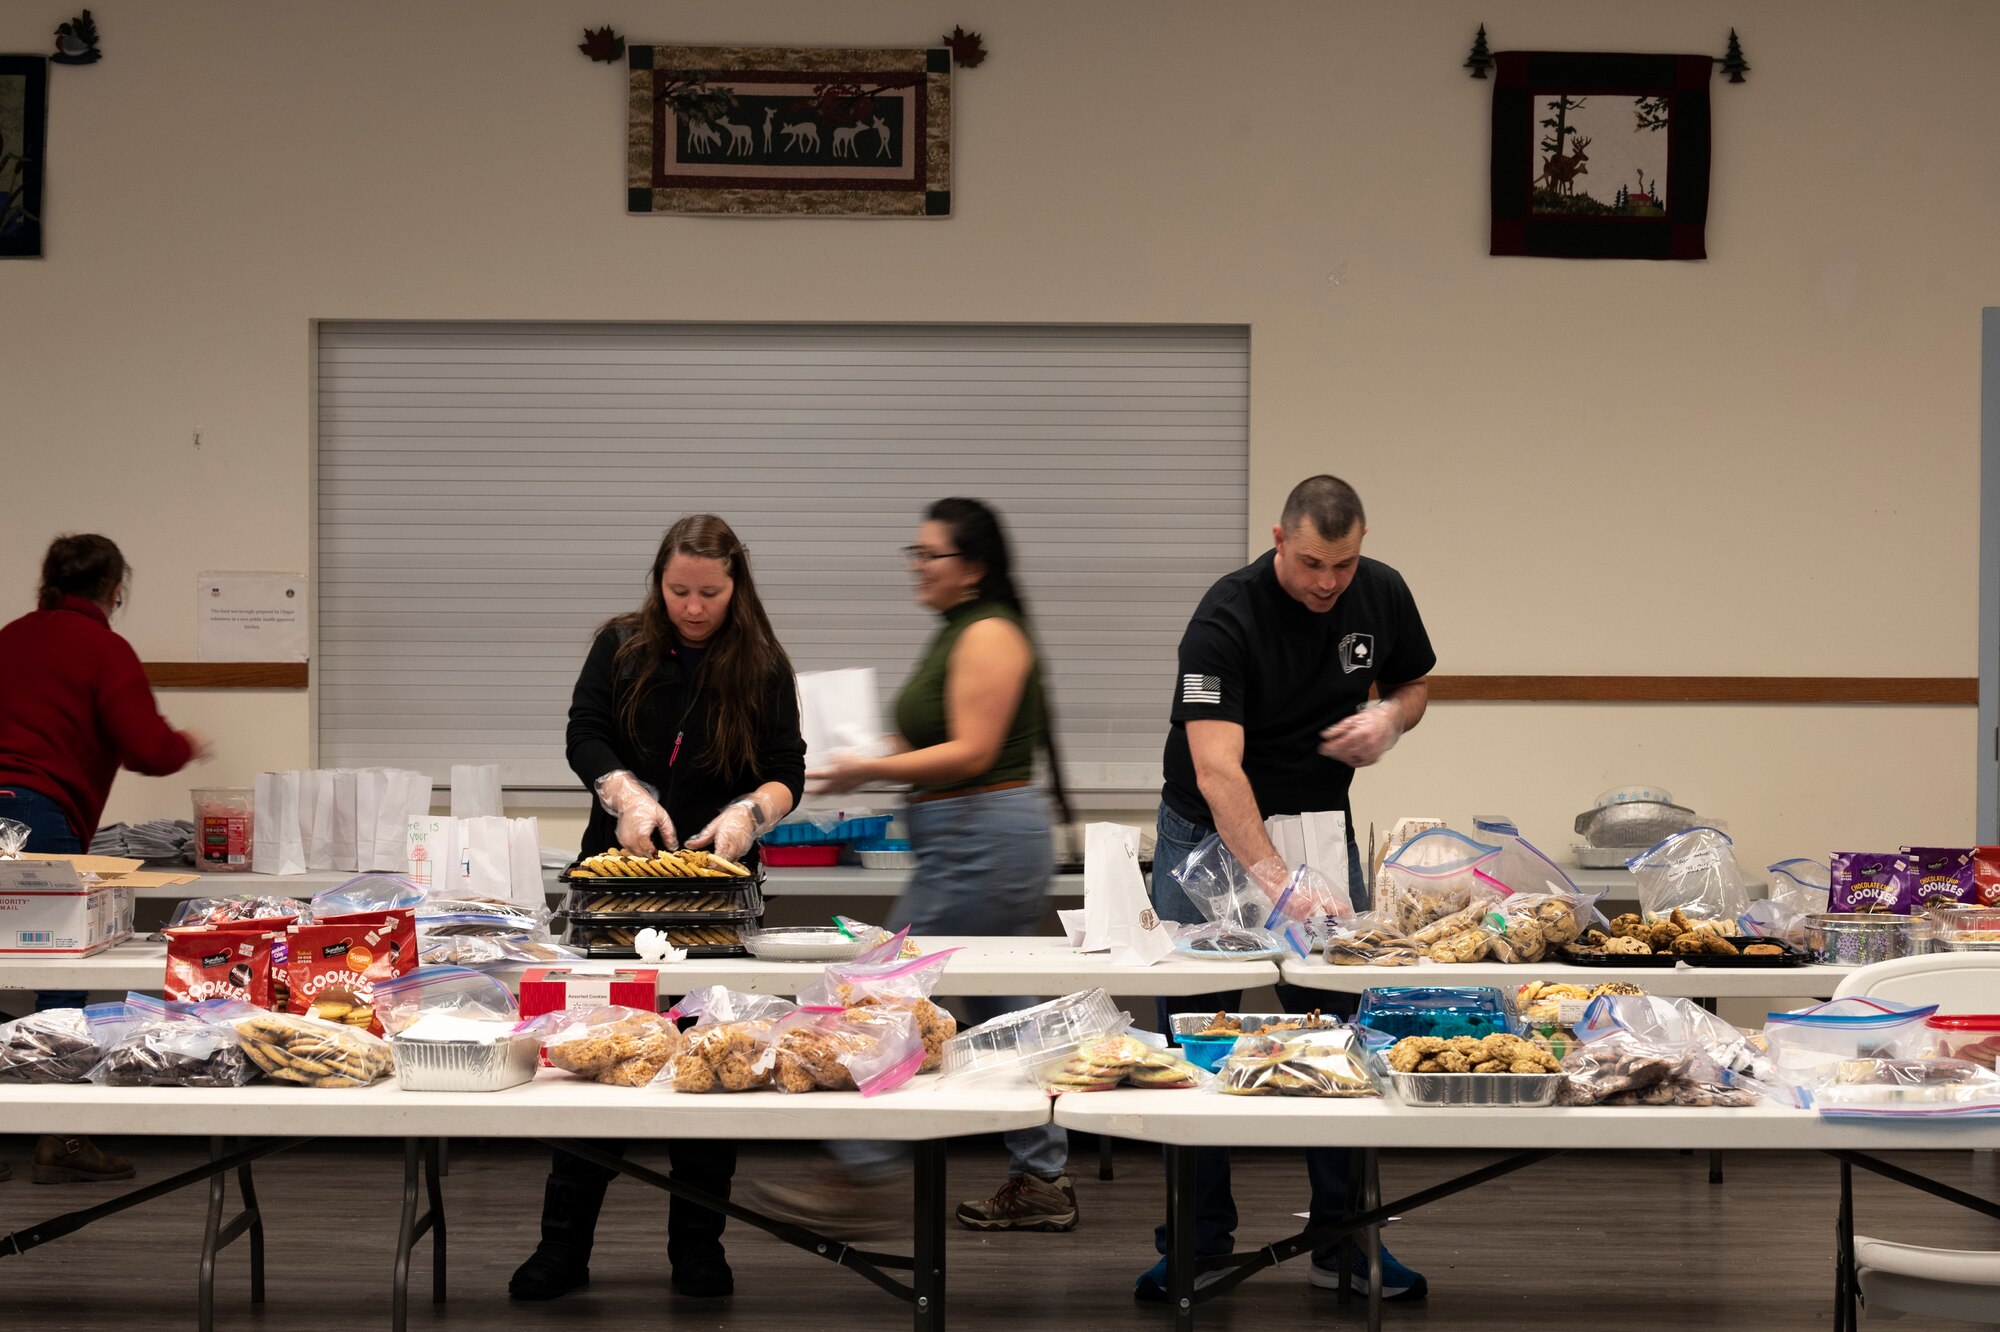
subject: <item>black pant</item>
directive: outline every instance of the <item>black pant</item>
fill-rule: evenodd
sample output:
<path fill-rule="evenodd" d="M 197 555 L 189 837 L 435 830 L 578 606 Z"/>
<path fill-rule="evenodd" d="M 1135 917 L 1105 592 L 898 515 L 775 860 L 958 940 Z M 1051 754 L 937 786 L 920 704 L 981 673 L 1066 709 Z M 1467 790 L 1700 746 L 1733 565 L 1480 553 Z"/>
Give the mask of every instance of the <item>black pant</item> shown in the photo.
<path fill-rule="evenodd" d="M 618 1172 L 559 1149 L 554 1151 L 543 1217 L 543 1242 L 568 1245 L 587 1261 L 594 1235 L 597 1213 L 608 1184 Z M 675 1140 L 667 1142 L 671 1178 L 727 1201 L 738 1155 L 736 1142 L 715 1140 Z M 719 1254 L 727 1215 L 676 1196 L 669 1197 L 667 1258 L 677 1265 L 689 1258 Z M 614 1140 L 593 1140 L 594 1146 L 623 1158 L 627 1144 Z"/>

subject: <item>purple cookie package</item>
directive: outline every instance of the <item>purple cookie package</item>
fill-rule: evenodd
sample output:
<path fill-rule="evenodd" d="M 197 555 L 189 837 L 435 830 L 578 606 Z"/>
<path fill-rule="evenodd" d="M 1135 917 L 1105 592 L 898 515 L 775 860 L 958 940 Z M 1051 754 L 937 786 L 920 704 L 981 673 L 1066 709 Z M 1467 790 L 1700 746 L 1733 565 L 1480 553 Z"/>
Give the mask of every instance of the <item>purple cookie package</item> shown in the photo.
<path fill-rule="evenodd" d="M 1836 913 L 1877 913 L 1908 914 L 1914 910 L 1918 878 L 1914 862 L 1894 853 L 1837 852 L 1830 858 L 1831 880 L 1829 910 Z"/>
<path fill-rule="evenodd" d="M 1918 878 L 1912 903 L 1919 909 L 1947 908 L 1979 905 L 1979 895 L 1972 851 L 1968 848 L 1904 847 L 1902 857 L 1914 866 Z"/>

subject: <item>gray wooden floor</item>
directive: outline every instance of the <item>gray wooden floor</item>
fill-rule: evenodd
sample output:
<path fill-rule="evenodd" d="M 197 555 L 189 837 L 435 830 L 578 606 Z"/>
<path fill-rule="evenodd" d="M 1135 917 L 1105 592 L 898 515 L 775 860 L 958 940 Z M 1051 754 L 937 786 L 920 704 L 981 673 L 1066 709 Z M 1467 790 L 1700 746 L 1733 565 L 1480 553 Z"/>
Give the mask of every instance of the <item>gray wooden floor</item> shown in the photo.
<path fill-rule="evenodd" d="M 1800 1329 L 1830 1325 L 1830 1244 L 1838 1167 L 1816 1154 L 1729 1155 L 1724 1185 L 1707 1183 L 1704 1158 L 1661 1152 L 1560 1157 L 1423 1210 L 1389 1228 L 1391 1248 L 1432 1282 L 1427 1305 L 1389 1309 L 1389 1326 L 1531 1332 L 1696 1328 Z M 626 1180 L 612 1186 L 589 1288 L 553 1305 L 513 1305 L 505 1295 L 506 1276 L 533 1245 L 545 1154 L 528 1143 L 455 1142 L 446 1192 L 450 1231 L 451 1302 L 432 1307 L 419 1280 L 411 1328 L 725 1327 L 735 1329 L 896 1328 L 907 1311 L 856 1276 L 735 1225 L 728 1243 L 740 1293 L 725 1302 L 688 1302 L 669 1293 L 663 1253 L 664 1197 Z M 301 1329 L 385 1327 L 401 1160 L 395 1144 L 317 1144 L 258 1166 L 270 1237 L 268 1303 L 249 1305 L 243 1247 L 223 1255 L 219 1328 Z M 1079 1171 L 1083 1226 L 1069 1235 L 950 1235 L 950 1325 L 968 1332 L 1029 1327 L 1163 1328 L 1167 1311 L 1130 1300 L 1131 1279 L 1152 1261 L 1151 1230 L 1164 1204 L 1157 1154 L 1121 1145 L 1115 1181 Z M 191 1326 L 204 1189 L 153 1202 L 26 1254 L 0 1258 L 0 1327 L 66 1332 Z M 1332 1293 L 1309 1288 L 1298 1260 L 1203 1308 L 1203 1327 L 1245 1330 L 1360 1321 L 1359 1305 L 1340 1310 Z M 1856 1205 L 1862 1231 L 1961 1247 L 2000 1248 L 2000 1225 L 1863 1175 Z M 1241 1248 L 1290 1233 L 1304 1201 L 1303 1168 L 1287 1153 L 1242 1153 L 1236 1172 Z M 41 1187 L 26 1183 L 27 1140 L 0 1140 L 17 1176 L 0 1187 L 0 1234 L 106 1199 L 128 1185 Z M 1926 1153 L 1899 1161 L 1986 1196 L 2000 1196 L 2000 1166 L 1993 1155 Z M 1391 1194 L 1449 1176 L 1490 1156 L 1441 1152 L 1385 1156 L 1384 1189 Z M 1003 1160 L 996 1143 L 961 1144 L 952 1157 L 953 1198 L 989 1192 Z M 197 1162 L 201 1148 L 182 1140 L 106 1140 L 142 1160 L 141 1183 Z M 738 1175 L 794 1175 L 816 1159 L 803 1148 L 748 1147 Z M 1895 1325 L 1902 1332 L 1966 1326 L 1911 1318 Z M 1095 1164 L 1089 1141 L 1078 1139 L 1079 1164 Z"/>

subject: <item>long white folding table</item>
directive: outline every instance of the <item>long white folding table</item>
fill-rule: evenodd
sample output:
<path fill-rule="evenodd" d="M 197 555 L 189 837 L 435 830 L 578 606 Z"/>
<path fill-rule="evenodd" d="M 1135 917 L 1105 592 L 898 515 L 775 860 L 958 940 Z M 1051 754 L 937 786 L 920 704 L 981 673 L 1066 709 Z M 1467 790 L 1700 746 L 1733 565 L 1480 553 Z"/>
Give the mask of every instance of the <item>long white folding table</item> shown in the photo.
<path fill-rule="evenodd" d="M 938 995 L 1059 995 L 1099 986 L 1114 994 L 1174 996 L 1274 984 L 1280 977 L 1279 965 L 1269 960 L 1199 961 L 1174 956 L 1150 966 L 1115 964 L 1107 954 L 1082 954 L 1063 939 L 1048 937 L 958 937 L 925 935 L 916 940 L 925 953 L 958 948 L 942 972 Z M 160 990 L 164 979 L 165 945 L 134 940 L 88 958 L 0 957 L 0 990 L 69 989 L 103 992 Z M 660 966 L 659 992 L 673 996 L 710 985 L 724 985 L 739 991 L 791 995 L 823 974 L 825 963 L 778 962 L 748 958 L 692 958 Z M 590 970 L 653 965 L 634 961 L 580 959 L 568 964 Z M 524 967 L 511 967 L 493 973 L 516 985 Z"/>
<path fill-rule="evenodd" d="M 250 1163 L 318 1137 L 403 1139 L 405 1175 L 392 1287 L 394 1328 L 406 1325 L 409 1269 L 414 1245 L 428 1232 L 433 1242 L 433 1300 L 445 1299 L 446 1225 L 436 1146 L 443 1137 L 532 1137 L 718 1211 L 854 1271 L 910 1305 L 918 1332 L 942 1330 L 946 1314 L 946 1142 L 950 1138 L 1027 1128 L 1049 1122 L 1050 1099 L 1034 1088 L 945 1089 L 929 1076 L 877 1097 L 835 1092 L 692 1095 L 603 1085 L 546 1069 L 533 1082 L 505 1091 L 477 1094 L 402 1091 L 391 1078 L 366 1088 L 323 1090 L 265 1082 L 232 1089 L 98 1087 L 93 1085 L 9 1086 L 0 1090 L 0 1133 L 43 1132 L 54 1123 L 75 1134 L 136 1133 L 210 1138 L 211 1161 L 108 1202 L 0 1237 L 0 1257 L 23 1252 L 130 1207 L 207 1180 L 211 1190 L 198 1279 L 199 1322 L 205 1332 L 213 1325 L 215 1267 L 222 1247 L 249 1234 L 252 1302 L 263 1300 L 263 1224 Z M 749 1211 L 602 1150 L 593 1139 L 817 1140 L 842 1137 L 908 1141 L 914 1148 L 913 1245 L 909 1256 L 863 1249 Z M 226 1183 L 237 1173 L 243 1209 L 225 1222 Z M 910 1271 L 907 1284 L 888 1273 Z"/>
<path fill-rule="evenodd" d="M 1058 1126 L 1165 1146 L 1168 1172 L 1168 1291 L 1179 1332 L 1190 1332 L 1196 1306 L 1225 1293 L 1255 1272 L 1351 1235 L 1370 1263 L 1369 1327 L 1380 1328 L 1379 1224 L 1388 1219 L 1569 1150 L 1817 1150 L 1841 1160 L 1843 1172 L 1842 1234 L 1851 1233 L 1847 1172 L 1857 1165 L 2000 1220 L 2000 1201 L 1985 1199 L 1874 1158 L 1874 1151 L 2000 1149 L 2000 1118 L 1912 1122 L 1829 1118 L 1766 1103 L 1740 1108 L 1647 1107 L 1425 1108 L 1407 1106 L 1395 1097 L 1346 1100 L 1164 1093 L 1148 1089 L 1060 1095 L 1053 1115 Z M 1361 1210 L 1334 1227 L 1310 1229 L 1248 1252 L 1201 1259 L 1194 1254 L 1194 1148 L 1235 1146 L 1343 1148 L 1358 1151 L 1362 1166 Z M 1376 1155 L 1382 1149 L 1443 1146 L 1511 1152 L 1493 1164 L 1384 1204 L 1380 1199 Z M 1197 1291 L 1194 1280 L 1205 1269 L 1226 1273 Z"/>

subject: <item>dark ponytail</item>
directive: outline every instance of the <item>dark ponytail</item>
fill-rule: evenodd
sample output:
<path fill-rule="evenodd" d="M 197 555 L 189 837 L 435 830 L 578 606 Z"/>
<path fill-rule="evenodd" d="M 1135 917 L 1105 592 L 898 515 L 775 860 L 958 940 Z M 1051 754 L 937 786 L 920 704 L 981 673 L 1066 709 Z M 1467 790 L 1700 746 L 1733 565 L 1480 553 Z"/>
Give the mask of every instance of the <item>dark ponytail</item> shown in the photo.
<path fill-rule="evenodd" d="M 44 557 L 37 606 L 43 610 L 54 610 L 66 596 L 77 596 L 107 606 L 129 574 L 129 567 L 116 544 L 106 537 L 94 534 L 71 534 L 59 536 L 52 541 Z"/>
<path fill-rule="evenodd" d="M 1028 610 L 1013 577 L 1010 545 L 998 513 L 980 500 L 952 496 L 932 503 L 925 513 L 925 519 L 943 524 L 949 531 L 958 554 L 984 570 L 976 594 L 979 601 L 1000 604 L 1014 612 L 1034 645 Z M 1036 647 L 1036 657 L 1044 723 L 1043 742 L 1049 758 L 1049 785 L 1062 822 L 1069 822 L 1073 814 L 1060 768 L 1053 711 L 1047 688 L 1047 669 Z"/>

